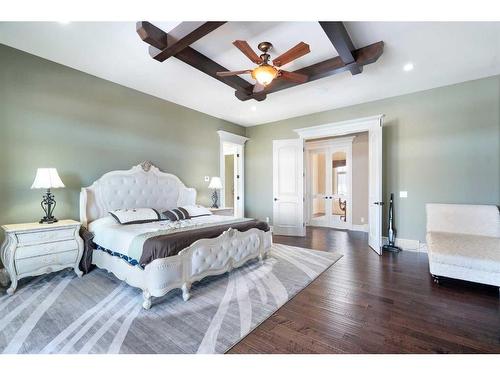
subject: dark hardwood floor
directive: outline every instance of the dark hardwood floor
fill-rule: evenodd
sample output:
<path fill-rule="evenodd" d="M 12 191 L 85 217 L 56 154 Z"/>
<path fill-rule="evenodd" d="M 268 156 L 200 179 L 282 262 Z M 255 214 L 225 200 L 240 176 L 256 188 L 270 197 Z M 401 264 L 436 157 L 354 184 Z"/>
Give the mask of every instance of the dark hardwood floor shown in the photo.
<path fill-rule="evenodd" d="M 348 232 L 316 227 L 308 229 L 306 238 L 274 236 L 274 242 L 326 251 L 339 251 L 345 256 L 340 260 L 229 351 L 229 353 L 489 353 L 500 353 L 500 301 L 498 288 L 447 279 L 440 285 L 434 284 L 428 270 L 427 254 L 404 251 L 398 254 L 389 253 L 379 256 L 368 247 L 366 234 L 359 232 Z"/>

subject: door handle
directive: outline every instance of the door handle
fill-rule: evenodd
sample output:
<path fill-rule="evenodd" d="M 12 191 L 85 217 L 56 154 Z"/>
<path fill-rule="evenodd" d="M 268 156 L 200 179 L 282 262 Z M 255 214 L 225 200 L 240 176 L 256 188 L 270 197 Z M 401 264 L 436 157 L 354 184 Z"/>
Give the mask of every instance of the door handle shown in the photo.
<path fill-rule="evenodd" d="M 274 201 L 278 201 L 278 198 L 274 198 Z"/>
<path fill-rule="evenodd" d="M 378 202 L 374 202 L 373 204 L 382 206 L 383 205 L 386 203 L 382 201 Z"/>

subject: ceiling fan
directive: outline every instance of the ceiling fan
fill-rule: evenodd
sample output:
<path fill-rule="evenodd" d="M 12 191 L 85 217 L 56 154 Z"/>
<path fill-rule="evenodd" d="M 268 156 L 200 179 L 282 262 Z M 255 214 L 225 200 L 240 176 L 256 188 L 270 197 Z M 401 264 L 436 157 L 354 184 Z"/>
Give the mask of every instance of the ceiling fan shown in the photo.
<path fill-rule="evenodd" d="M 221 77 L 231 76 L 245 74 L 250 74 L 258 82 L 254 85 L 253 92 L 256 93 L 261 91 L 276 78 L 288 80 L 299 83 L 305 83 L 308 79 L 308 75 L 286 71 L 281 69 L 282 66 L 291 62 L 296 59 L 305 55 L 310 52 L 310 48 L 308 44 L 301 42 L 284 53 L 272 60 L 272 65 L 269 64 L 270 56 L 268 53 L 273 47 L 270 42 L 262 42 L 258 44 L 258 49 L 264 53 L 258 56 L 247 42 L 242 40 L 237 40 L 232 43 L 253 62 L 259 65 L 253 69 L 237 71 L 229 71 L 217 72 L 216 74 Z"/>

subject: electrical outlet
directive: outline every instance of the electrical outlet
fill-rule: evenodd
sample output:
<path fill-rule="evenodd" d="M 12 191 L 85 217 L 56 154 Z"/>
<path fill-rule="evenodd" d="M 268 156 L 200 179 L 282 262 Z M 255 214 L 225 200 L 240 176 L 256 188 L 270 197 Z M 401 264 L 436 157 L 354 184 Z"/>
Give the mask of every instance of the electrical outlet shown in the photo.
<path fill-rule="evenodd" d="M 205 182 L 209 182 L 210 181 L 210 177 L 208 176 L 204 176 L 204 180 Z"/>
<path fill-rule="evenodd" d="M 365 220 L 364 217 L 361 217 L 360 219 L 361 223 L 364 223 Z"/>
<path fill-rule="evenodd" d="M 399 197 L 402 198 L 407 198 L 408 196 L 408 192 L 406 191 L 400 191 Z"/>

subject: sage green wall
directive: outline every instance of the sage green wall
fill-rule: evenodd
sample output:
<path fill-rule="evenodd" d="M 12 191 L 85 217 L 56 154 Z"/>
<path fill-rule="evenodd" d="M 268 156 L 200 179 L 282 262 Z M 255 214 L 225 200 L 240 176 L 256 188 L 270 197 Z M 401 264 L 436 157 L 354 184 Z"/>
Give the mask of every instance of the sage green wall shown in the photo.
<path fill-rule="evenodd" d="M 383 133 L 383 188 L 385 198 L 391 192 L 408 191 L 408 198 L 395 200 L 395 214 L 398 236 L 405 239 L 425 240 L 425 202 L 486 204 L 500 204 L 500 75 L 488 78 L 343 108 L 313 114 L 247 128 L 246 165 L 246 215 L 259 218 L 272 217 L 272 160 L 272 139 L 297 138 L 294 129 L 385 113 Z"/>
<path fill-rule="evenodd" d="M 56 217 L 78 219 L 80 187 L 90 184 L 104 173 L 115 169 L 127 169 L 145 160 L 150 160 L 161 169 L 177 175 L 186 185 L 197 189 L 200 203 L 210 204 L 210 193 L 204 180 L 204 175 L 213 176 L 219 174 L 219 138 L 216 130 L 220 129 L 244 135 L 244 128 L 181 106 L 177 105 L 8 47 L 0 44 L 0 224 L 39 220 L 42 213 L 40 206 L 42 191 L 30 189 L 37 167 L 50 166 L 57 168 L 66 188 L 54 190 L 57 200 Z"/>

